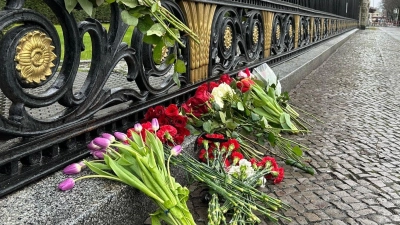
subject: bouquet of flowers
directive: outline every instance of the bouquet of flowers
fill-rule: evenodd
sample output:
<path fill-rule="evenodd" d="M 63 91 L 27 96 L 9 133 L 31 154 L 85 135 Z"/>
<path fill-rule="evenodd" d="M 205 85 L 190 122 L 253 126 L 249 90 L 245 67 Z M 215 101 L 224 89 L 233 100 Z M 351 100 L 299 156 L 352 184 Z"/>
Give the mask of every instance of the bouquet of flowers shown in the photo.
<path fill-rule="evenodd" d="M 153 119 L 150 127 L 146 129 L 145 124 L 136 124 L 133 129 L 128 130 L 129 136 L 123 133 L 117 132 L 113 135 L 109 134 L 102 134 L 102 137 L 95 138 L 88 146 L 92 153 L 103 160 L 87 161 L 82 162 L 90 169 L 97 174 L 81 177 L 75 180 L 70 177 L 59 185 L 59 189 L 64 190 L 68 190 L 73 188 L 77 180 L 88 178 L 104 178 L 121 182 L 136 188 L 154 200 L 159 207 L 157 211 L 151 214 L 152 224 L 161 224 L 161 220 L 171 225 L 194 225 L 195 223 L 191 214 L 188 209 L 186 202 L 189 196 L 189 190 L 177 183 L 170 173 L 169 164 L 171 157 L 178 156 L 182 149 L 180 145 L 174 146 L 169 152 L 169 158 L 165 160 L 164 146 L 161 140 L 173 140 L 167 130 L 159 132 L 161 129 L 158 123 L 157 119 Z M 74 164 L 65 169 L 69 174 L 80 171 L 82 164 Z"/>
<path fill-rule="evenodd" d="M 171 104 L 167 107 L 159 105 L 154 107 L 150 107 L 147 111 L 145 115 L 144 119 L 141 120 L 142 126 L 147 130 L 152 131 L 151 125 L 151 121 L 155 119 L 158 121 L 159 129 L 156 134 L 161 141 L 166 144 L 171 145 L 181 144 L 186 136 L 190 135 L 190 131 L 186 128 L 187 122 L 187 117 L 180 114 L 179 109 L 176 104 Z M 129 129 L 128 131 L 128 137 L 130 134 Z"/>
<path fill-rule="evenodd" d="M 229 224 L 258 224 L 261 220 L 254 212 L 265 216 L 275 222 L 280 218 L 291 221 L 289 219 L 275 212 L 277 209 L 289 207 L 279 200 L 271 197 L 259 191 L 257 187 L 263 187 L 269 179 L 276 184 L 282 181 L 284 174 L 284 170 L 278 166 L 274 158 L 270 157 L 265 157 L 258 161 L 255 158 L 248 160 L 239 152 L 240 144 L 236 139 L 225 139 L 223 135 L 219 134 L 206 134 L 197 140 L 197 144 L 202 148 L 199 152 L 199 157 L 200 161 L 195 159 L 188 155 L 183 154 L 179 157 L 173 158 L 173 162 L 187 170 L 194 178 L 208 185 L 212 196 L 209 203 L 208 216 L 208 224 L 227 224 L 227 218 L 229 218 Z"/>
<path fill-rule="evenodd" d="M 305 164 L 302 159 L 303 155 L 302 149 L 307 149 L 306 147 L 296 143 L 280 135 L 281 132 L 288 132 L 292 133 L 307 132 L 304 125 L 297 119 L 292 116 L 295 112 L 292 108 L 289 114 L 287 108 L 283 109 L 278 101 L 280 97 L 276 97 L 280 92 L 280 86 L 275 76 L 275 82 L 259 80 L 247 70 L 239 72 L 238 77 L 238 81 L 227 75 L 222 75 L 218 81 L 214 82 L 204 83 L 196 90 L 195 95 L 182 105 L 183 110 L 188 118 L 188 127 L 193 134 L 199 133 L 203 130 L 207 133 L 220 133 L 232 138 L 236 138 L 241 144 L 241 151 L 249 158 L 255 158 L 259 159 L 266 153 L 255 150 L 251 145 L 255 145 L 285 160 L 287 164 L 293 165 L 313 174 L 313 169 Z M 263 145 L 266 141 L 270 143 L 270 149 L 266 149 Z M 254 136 L 256 140 L 249 138 Z"/>

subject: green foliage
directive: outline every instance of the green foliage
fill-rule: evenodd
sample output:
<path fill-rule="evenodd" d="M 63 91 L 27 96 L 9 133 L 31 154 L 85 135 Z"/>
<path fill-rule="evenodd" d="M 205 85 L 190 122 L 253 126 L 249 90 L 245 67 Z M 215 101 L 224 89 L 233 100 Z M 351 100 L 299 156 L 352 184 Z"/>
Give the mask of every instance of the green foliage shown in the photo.
<path fill-rule="evenodd" d="M 54 24 L 59 24 L 59 22 L 55 14 L 54 13 L 47 5 L 43 0 L 27 0 L 23 7 L 29 9 L 31 9 L 35 11 L 40 13 L 48 19 Z M 109 22 L 111 15 L 110 6 L 107 4 L 103 4 L 97 8 L 93 8 L 92 17 L 100 21 L 101 22 Z M 88 16 L 83 10 L 75 10 L 72 12 L 76 20 L 79 21 L 85 20 Z M 4 7 L 6 3 L 6 0 L 0 0 L 0 8 Z"/>

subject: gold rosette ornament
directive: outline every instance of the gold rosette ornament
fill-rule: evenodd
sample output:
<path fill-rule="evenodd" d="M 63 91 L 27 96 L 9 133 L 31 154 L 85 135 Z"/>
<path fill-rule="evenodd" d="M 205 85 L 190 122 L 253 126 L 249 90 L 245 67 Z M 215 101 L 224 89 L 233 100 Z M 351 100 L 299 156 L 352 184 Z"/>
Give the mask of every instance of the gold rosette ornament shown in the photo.
<path fill-rule="evenodd" d="M 55 47 L 51 45 L 52 39 L 48 37 L 45 33 L 38 31 L 34 31 L 28 33 L 20 40 L 16 49 L 17 54 L 16 55 L 15 60 L 17 63 L 16 69 L 20 72 L 20 76 L 28 83 L 33 83 L 39 84 L 47 79 L 52 73 L 52 69 L 55 65 L 51 62 L 57 58 L 53 51 Z"/>

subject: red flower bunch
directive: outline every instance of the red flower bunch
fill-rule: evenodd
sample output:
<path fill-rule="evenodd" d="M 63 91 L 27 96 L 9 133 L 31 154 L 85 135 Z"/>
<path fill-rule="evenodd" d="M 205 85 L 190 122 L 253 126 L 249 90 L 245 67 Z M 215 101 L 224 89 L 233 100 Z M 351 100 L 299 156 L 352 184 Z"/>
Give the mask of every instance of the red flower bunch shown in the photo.
<path fill-rule="evenodd" d="M 153 132 L 152 127 L 150 122 L 153 118 L 157 119 L 159 124 L 159 128 L 156 133 L 159 139 L 164 143 L 173 144 L 172 141 L 176 144 L 181 144 L 186 136 L 190 135 L 190 131 L 186 127 L 188 118 L 179 114 L 179 109 L 176 104 L 171 104 L 167 107 L 162 106 L 158 105 L 153 108 L 151 106 L 146 113 L 144 119 L 140 122 L 142 122 L 143 129 L 146 129 Z"/>
<path fill-rule="evenodd" d="M 201 117 L 202 115 L 207 113 L 211 107 L 211 105 L 209 101 L 211 97 L 211 90 L 219 85 L 215 82 L 211 82 L 209 83 L 205 83 L 199 86 L 195 93 L 195 95 L 187 100 L 186 102 L 182 104 L 182 107 L 186 113 L 187 114 L 192 114 L 196 117 Z"/>
<path fill-rule="evenodd" d="M 197 145 L 205 147 L 199 151 L 199 159 L 203 162 L 207 162 L 207 160 L 211 161 L 215 160 L 216 154 L 221 154 L 222 158 L 226 160 L 223 162 L 227 168 L 232 164 L 237 165 L 240 160 L 244 158 L 242 153 L 239 152 L 240 144 L 236 139 L 230 139 L 226 140 L 223 134 L 207 134 L 203 137 L 199 137 L 197 141 Z"/>
<path fill-rule="evenodd" d="M 244 93 L 250 90 L 251 86 L 255 83 L 254 82 L 252 79 L 248 78 L 245 78 L 241 80 L 236 83 L 237 88 L 243 93 Z"/>
<path fill-rule="evenodd" d="M 222 74 L 218 82 L 221 83 L 225 83 L 229 85 L 234 79 L 232 78 L 227 74 L 223 74 L 223 76 Z"/>
<path fill-rule="evenodd" d="M 271 180 L 274 184 L 278 184 L 279 183 L 283 180 L 284 176 L 284 169 L 283 167 L 279 167 L 274 157 L 267 156 L 258 161 L 257 163 L 257 160 L 253 158 L 251 159 L 250 160 L 254 168 L 261 169 L 267 168 L 271 167 L 271 173 L 270 173 L 264 177 L 268 180 Z"/>

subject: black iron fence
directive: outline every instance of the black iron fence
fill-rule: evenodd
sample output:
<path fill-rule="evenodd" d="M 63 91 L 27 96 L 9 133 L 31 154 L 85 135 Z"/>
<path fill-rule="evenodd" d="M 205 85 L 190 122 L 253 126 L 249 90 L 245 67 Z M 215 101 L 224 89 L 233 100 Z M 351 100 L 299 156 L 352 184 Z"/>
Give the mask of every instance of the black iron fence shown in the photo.
<path fill-rule="evenodd" d="M 163 5 L 198 34 L 200 38 L 200 46 L 182 34 L 182 42 L 188 44 L 186 48 L 177 46 L 163 50 L 166 57 L 170 52 L 179 52 L 179 58 L 186 62 L 187 73 L 179 76 L 182 86 L 178 88 L 172 78 L 171 65 L 154 63 L 152 55 L 152 46 L 142 42 L 143 35 L 135 29 L 129 43 L 121 42 L 128 27 L 120 20 L 120 8 L 115 4 L 110 5 L 111 16 L 108 31 L 96 20 L 77 21 L 64 9 L 64 0 L 42 0 L 54 13 L 63 31 L 63 37 L 59 37 L 54 25 L 39 12 L 23 8 L 25 0 L 8 0 L 5 8 L 0 11 L 0 73 L 0 197 L 88 155 L 86 147 L 90 140 L 102 133 L 127 129 L 142 118 L 147 108 L 158 104 L 182 103 L 191 96 L 197 86 L 224 73 L 234 74 L 245 67 L 253 67 L 266 62 L 272 65 L 283 61 L 325 40 L 357 27 L 359 0 L 320 1 L 302 0 L 281 1 L 275 0 L 206 0 L 162 1 Z M 89 71 L 80 71 L 80 53 L 85 47 L 82 40 L 84 34 L 89 34 L 93 51 Z M 115 72 L 115 66 L 122 62 L 127 69 L 122 72 Z"/>

